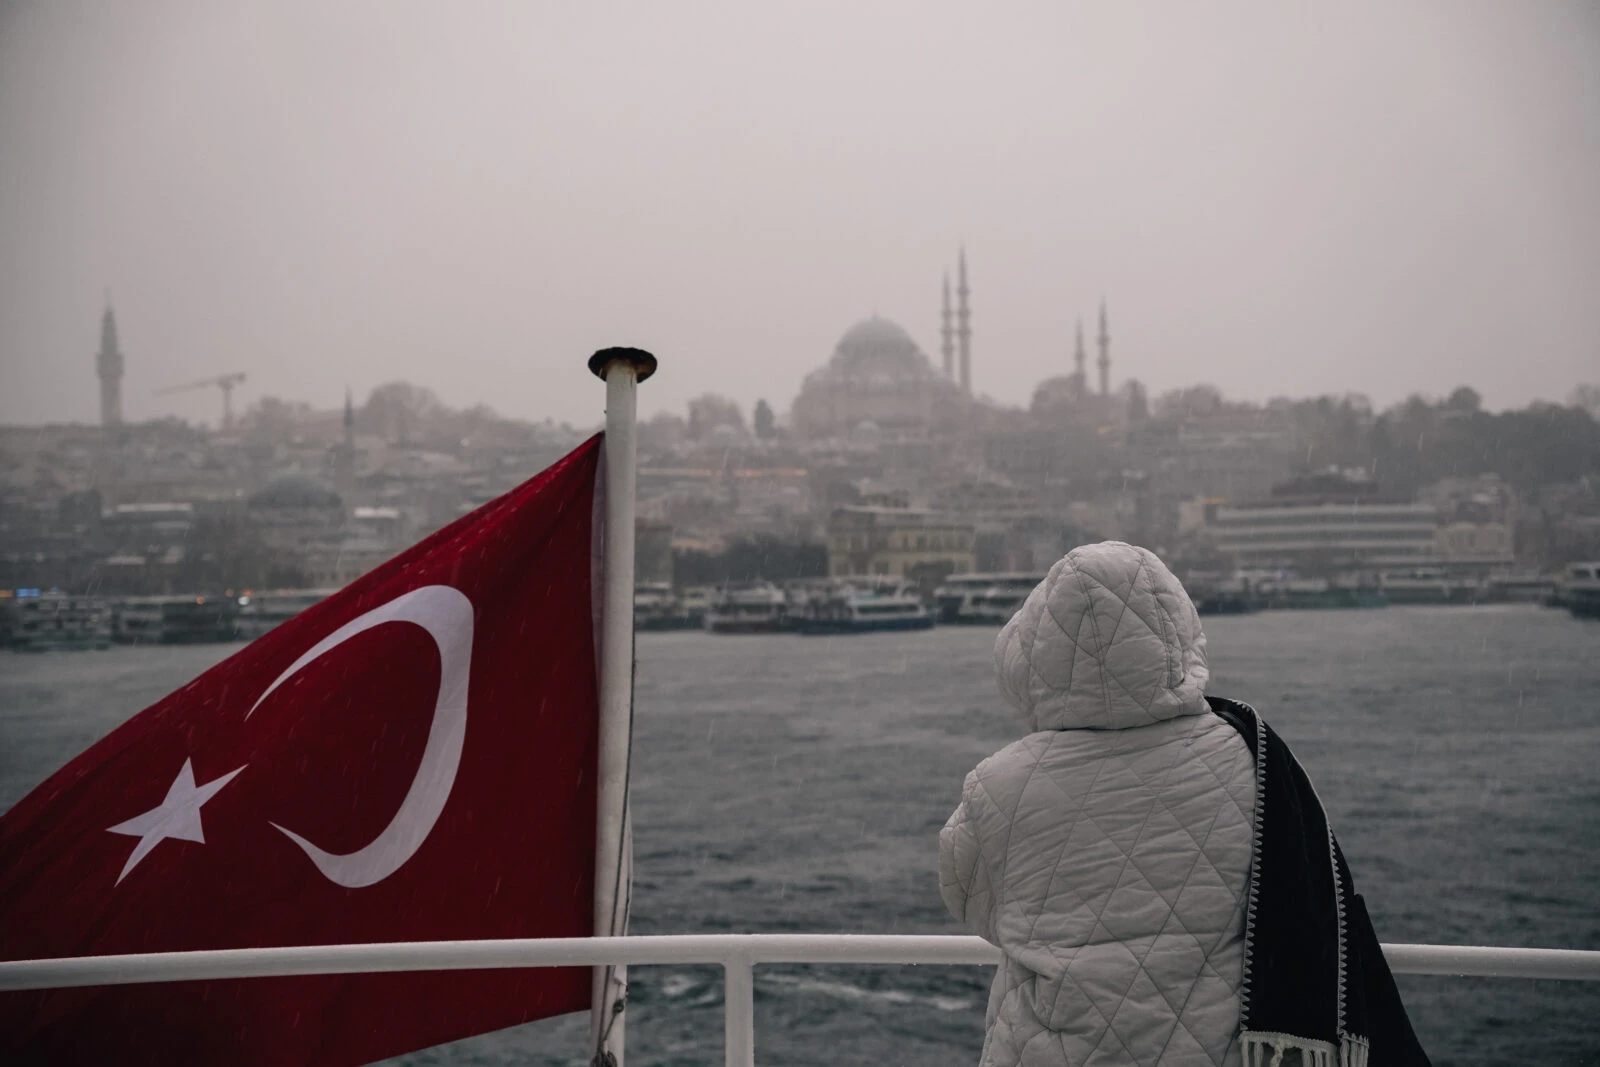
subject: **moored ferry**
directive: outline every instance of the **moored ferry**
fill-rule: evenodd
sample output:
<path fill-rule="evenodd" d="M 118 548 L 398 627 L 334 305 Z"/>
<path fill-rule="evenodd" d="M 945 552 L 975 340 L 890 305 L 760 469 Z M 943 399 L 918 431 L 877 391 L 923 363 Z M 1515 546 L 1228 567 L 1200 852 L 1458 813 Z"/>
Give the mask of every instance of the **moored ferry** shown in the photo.
<path fill-rule="evenodd" d="M 729 634 L 775 633 L 786 629 L 789 621 L 788 599 L 781 589 L 768 582 L 754 582 L 745 584 L 724 586 L 711 597 L 705 617 L 704 627 L 710 633 Z"/>
<path fill-rule="evenodd" d="M 130 598 L 117 602 L 114 608 L 112 637 L 117 643 L 136 644 L 190 644 L 235 641 L 241 638 L 240 605 L 236 597 L 229 596 L 151 596 Z"/>
<path fill-rule="evenodd" d="M 1385 607 L 1390 603 L 1383 588 L 1375 584 L 1361 582 L 1345 584 L 1325 578 L 1277 577 L 1261 580 L 1253 586 L 1261 607 L 1272 609 L 1336 609 Z"/>
<path fill-rule="evenodd" d="M 285 590 L 243 594 L 239 597 L 238 636 L 250 641 L 268 632 L 334 593 L 336 589 Z"/>
<path fill-rule="evenodd" d="M 1250 580 L 1238 572 L 1227 575 L 1199 572 L 1184 577 L 1184 584 L 1200 615 L 1248 614 L 1260 610 L 1261 606 Z"/>
<path fill-rule="evenodd" d="M 1558 590 L 1559 604 L 1564 606 L 1575 616 L 1581 618 L 1600 618 L 1600 561 L 1569 563 Z"/>
<path fill-rule="evenodd" d="M 1007 621 L 1021 605 L 1028 595 L 1046 576 L 1041 573 L 981 573 L 949 576 L 933 593 L 938 622 L 948 624 L 1000 625 Z"/>
<path fill-rule="evenodd" d="M 1486 584 L 1475 579 L 1448 575 L 1443 568 L 1430 567 L 1385 571 L 1381 581 L 1381 591 L 1389 604 L 1475 604 L 1488 600 L 1488 589 Z"/>
<path fill-rule="evenodd" d="M 635 629 L 641 631 L 662 631 L 700 628 L 703 624 L 705 610 L 691 611 L 684 599 L 676 595 L 671 583 L 641 583 L 635 586 L 634 605 Z"/>
<path fill-rule="evenodd" d="M 1514 574 L 1492 575 L 1487 582 L 1487 600 L 1492 603 L 1545 603 L 1554 596 L 1557 582 L 1554 578 L 1538 575 Z"/>
<path fill-rule="evenodd" d="M 815 596 L 806 601 L 793 625 L 799 633 L 814 635 L 919 630 L 933 628 L 935 620 L 913 588 L 899 585 L 884 587 L 865 587 L 847 584 Z"/>
<path fill-rule="evenodd" d="M 7 603 L 5 628 L 10 646 L 22 651 L 43 651 L 77 649 L 104 649 L 109 647 L 111 635 L 111 617 L 106 602 L 100 598 L 44 593 L 10 599 Z"/>

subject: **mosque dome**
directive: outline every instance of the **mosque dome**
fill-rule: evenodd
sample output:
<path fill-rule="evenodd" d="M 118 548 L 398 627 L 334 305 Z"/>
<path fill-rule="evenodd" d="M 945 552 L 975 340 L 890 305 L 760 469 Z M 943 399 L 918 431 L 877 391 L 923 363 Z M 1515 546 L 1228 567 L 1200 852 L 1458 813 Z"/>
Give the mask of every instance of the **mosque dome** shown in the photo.
<path fill-rule="evenodd" d="M 958 400 L 959 388 L 939 372 L 908 332 L 896 322 L 875 315 L 851 325 L 839 339 L 828 362 L 807 376 L 792 409 L 794 426 L 802 433 L 815 436 L 850 435 L 865 421 L 884 431 L 928 427 Z"/>
<path fill-rule="evenodd" d="M 851 373 L 852 377 L 870 378 L 887 374 L 890 378 L 921 377 L 933 373 L 932 365 L 906 330 L 897 323 L 874 315 L 851 326 L 836 344 L 830 367 Z"/>
<path fill-rule="evenodd" d="M 896 345 L 915 349 L 916 345 L 906 330 L 896 322 L 874 314 L 869 318 L 858 321 L 846 330 L 836 347 L 846 348 L 876 345 Z"/>

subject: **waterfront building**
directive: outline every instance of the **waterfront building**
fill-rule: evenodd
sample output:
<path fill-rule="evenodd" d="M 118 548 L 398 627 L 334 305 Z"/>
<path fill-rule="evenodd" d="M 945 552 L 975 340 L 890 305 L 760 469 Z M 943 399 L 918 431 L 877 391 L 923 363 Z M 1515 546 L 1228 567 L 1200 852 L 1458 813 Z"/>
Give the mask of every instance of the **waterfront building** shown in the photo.
<path fill-rule="evenodd" d="M 102 529 L 112 546 L 122 550 L 145 552 L 181 545 L 189 538 L 195 518 L 195 506 L 187 502 L 166 501 L 160 502 L 118 504 L 106 509 L 101 516 Z"/>
<path fill-rule="evenodd" d="M 1454 571 L 1473 570 L 1494 571 L 1509 570 L 1515 561 L 1513 528 L 1504 522 L 1475 522 L 1458 520 L 1437 526 L 1435 551 L 1440 561 Z"/>
<path fill-rule="evenodd" d="M 1206 527 L 1212 545 L 1243 569 L 1293 569 L 1303 573 L 1372 572 L 1388 577 L 1434 575 L 1474 580 L 1510 569 L 1515 559 L 1515 499 L 1508 486 L 1493 475 L 1448 479 L 1423 489 L 1419 499 L 1399 498 L 1384 492 L 1362 472 L 1330 469 L 1275 486 L 1270 498 L 1244 505 L 1210 507 Z"/>
<path fill-rule="evenodd" d="M 927 509 L 858 506 L 835 509 L 827 526 L 828 572 L 831 577 L 887 576 L 913 578 L 938 567 L 946 574 L 964 574 L 973 571 L 976 533 L 973 525 Z"/>
<path fill-rule="evenodd" d="M 95 587 L 114 592 L 164 593 L 174 591 L 195 540 L 197 512 L 193 503 L 163 502 L 117 504 L 104 511 L 100 526 L 102 536 L 95 554 Z"/>
<path fill-rule="evenodd" d="M 1435 506 L 1439 519 L 1436 550 L 1441 564 L 1454 573 L 1509 571 L 1515 562 L 1515 536 L 1518 514 L 1518 501 L 1509 484 L 1494 473 L 1468 477 L 1450 477 L 1423 488 L 1418 497 Z"/>
<path fill-rule="evenodd" d="M 1289 502 L 1267 501 L 1247 506 L 1218 508 L 1207 527 L 1215 547 L 1245 570 L 1293 570 L 1310 573 L 1405 567 L 1431 563 L 1437 554 L 1438 521 L 1432 504 L 1403 502 Z"/>

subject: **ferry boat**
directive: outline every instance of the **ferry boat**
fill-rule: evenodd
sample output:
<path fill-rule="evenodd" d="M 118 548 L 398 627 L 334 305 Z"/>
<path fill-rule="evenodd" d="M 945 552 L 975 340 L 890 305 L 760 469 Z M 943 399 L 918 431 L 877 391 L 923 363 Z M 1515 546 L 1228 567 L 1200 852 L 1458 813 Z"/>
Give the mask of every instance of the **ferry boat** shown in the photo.
<path fill-rule="evenodd" d="M 1442 568 L 1422 567 L 1383 573 L 1380 587 L 1389 604 L 1475 604 L 1487 600 L 1487 588 L 1477 580 L 1448 576 Z"/>
<path fill-rule="evenodd" d="M 50 593 L 33 593 L 8 600 L 7 620 L 10 646 L 23 651 L 108 649 L 111 639 L 111 614 L 105 601 L 98 598 Z"/>
<path fill-rule="evenodd" d="M 1324 578 L 1269 578 L 1255 584 L 1255 591 L 1262 607 L 1272 609 L 1323 609 L 1376 608 L 1388 606 L 1389 601 L 1382 587 L 1368 584 L 1342 585 Z"/>
<path fill-rule="evenodd" d="M 240 606 L 235 596 L 158 596 L 129 598 L 116 603 L 113 613 L 112 638 L 119 643 L 138 644 L 190 644 L 234 641 L 241 639 Z"/>
<path fill-rule="evenodd" d="M 1493 603 L 1547 603 L 1554 595 L 1558 583 L 1554 578 L 1536 575 L 1496 575 L 1489 577 L 1487 585 L 1487 599 Z"/>
<path fill-rule="evenodd" d="M 934 591 L 937 622 L 947 624 L 1003 624 L 1015 613 L 1030 592 L 1045 578 L 1046 574 L 1012 573 L 982 573 L 950 576 Z"/>
<path fill-rule="evenodd" d="M 704 612 L 691 613 L 680 598 L 676 596 L 670 583 L 642 583 L 635 586 L 634 605 L 634 628 L 639 631 L 664 631 L 697 628 L 703 625 Z"/>
<path fill-rule="evenodd" d="M 1576 618 L 1600 618 L 1600 561 L 1569 563 L 1559 587 L 1559 600 Z"/>
<path fill-rule="evenodd" d="M 238 635 L 247 640 L 252 640 L 268 632 L 334 593 L 336 588 L 272 591 L 260 593 L 249 593 L 239 596 Z"/>
<path fill-rule="evenodd" d="M 789 612 L 788 599 L 781 589 L 768 582 L 754 582 L 741 585 L 731 585 L 721 588 L 710 600 L 704 622 L 705 629 L 710 633 L 730 634 L 774 633 L 788 628 Z"/>
<path fill-rule="evenodd" d="M 845 585 L 806 600 L 794 626 L 802 634 L 819 635 L 932 629 L 936 621 L 913 588 L 901 585 L 874 588 L 854 585 Z"/>
<path fill-rule="evenodd" d="M 702 629 L 710 606 L 710 591 L 704 586 L 687 586 L 678 591 L 679 607 L 690 629 Z"/>
<path fill-rule="evenodd" d="M 1260 610 L 1260 605 L 1247 590 L 1231 590 L 1218 588 L 1197 592 L 1192 598 L 1199 615 L 1226 615 L 1249 614 Z"/>
<path fill-rule="evenodd" d="M 1224 578 L 1199 578 L 1192 583 L 1184 582 L 1200 615 L 1248 614 L 1258 611 L 1261 607 L 1250 581 L 1242 576 L 1235 575 Z"/>

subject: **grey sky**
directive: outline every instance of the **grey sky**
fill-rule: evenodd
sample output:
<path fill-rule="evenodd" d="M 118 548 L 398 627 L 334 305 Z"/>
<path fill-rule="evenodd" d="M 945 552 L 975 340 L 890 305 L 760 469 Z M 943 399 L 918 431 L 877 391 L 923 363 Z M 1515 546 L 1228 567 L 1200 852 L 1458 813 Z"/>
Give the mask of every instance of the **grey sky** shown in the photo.
<path fill-rule="evenodd" d="M 105 289 L 112 290 L 127 359 L 126 414 L 216 418 L 214 392 L 157 398 L 155 388 L 233 369 L 251 374 L 238 400 L 272 394 L 328 406 L 392 377 L 420 382 L 456 406 L 484 402 L 509 415 L 594 422 L 603 396 L 582 362 L 600 344 L 640 343 L 661 355 L 664 370 L 640 398 L 646 414 L 710 390 L 784 409 L 850 322 L 876 311 L 901 321 L 936 359 L 940 275 L 965 240 L 973 274 L 975 388 L 1014 404 L 1067 365 L 1074 319 L 1110 301 L 1115 381 L 1137 375 L 1155 392 L 1204 380 L 1243 397 L 1365 390 L 1379 403 L 1470 382 L 1496 407 L 1563 397 L 1576 381 L 1600 379 L 1600 6 L 1589 3 L 1186 4 L 730 3 L 726 4 L 52 2 L 0 6 L 0 422 L 95 418 L 93 359 Z"/>

